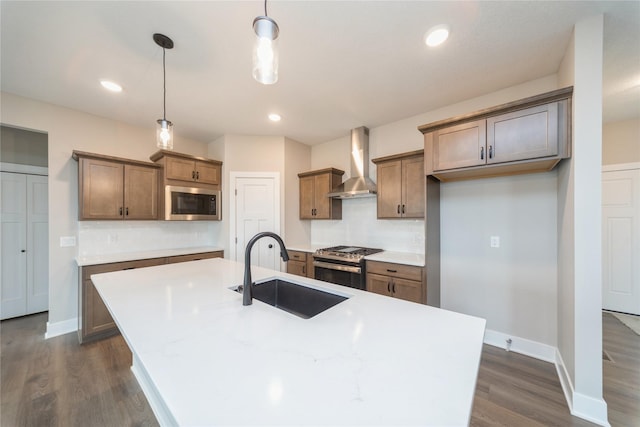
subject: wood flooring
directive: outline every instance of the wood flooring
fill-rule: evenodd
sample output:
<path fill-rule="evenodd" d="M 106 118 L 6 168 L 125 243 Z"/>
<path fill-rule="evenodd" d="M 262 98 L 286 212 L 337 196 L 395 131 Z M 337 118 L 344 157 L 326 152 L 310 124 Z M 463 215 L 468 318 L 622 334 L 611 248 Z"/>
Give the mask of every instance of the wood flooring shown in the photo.
<path fill-rule="evenodd" d="M 1 368 L 0 423 L 1 427 L 44 426 L 80 426 L 84 427 L 103 426 L 158 426 L 157 422 L 140 388 L 130 370 L 131 354 L 121 336 L 116 336 L 94 343 L 79 345 L 75 333 L 44 340 L 47 313 L 2 321 L 1 326 L 0 362 Z M 525 356 L 484 345 L 470 426 L 593 426 L 593 424 L 570 415 L 554 365 Z M 604 397 L 608 404 L 609 418 L 612 427 L 640 427 L 640 337 L 609 314 L 603 314 L 604 350 L 611 360 L 603 362 L 604 372 Z"/>

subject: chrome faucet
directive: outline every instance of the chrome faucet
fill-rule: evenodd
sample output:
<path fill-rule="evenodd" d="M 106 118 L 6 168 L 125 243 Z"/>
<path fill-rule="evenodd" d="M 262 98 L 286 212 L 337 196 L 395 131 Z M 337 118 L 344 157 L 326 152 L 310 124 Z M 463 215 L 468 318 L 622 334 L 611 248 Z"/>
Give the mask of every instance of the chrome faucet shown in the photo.
<path fill-rule="evenodd" d="M 260 232 L 251 238 L 249 242 L 247 243 L 245 251 L 245 265 L 243 285 L 243 306 L 252 305 L 252 287 L 253 285 L 251 277 L 251 265 L 250 258 L 251 250 L 256 241 L 263 237 L 272 237 L 277 241 L 280 247 L 280 256 L 285 263 L 289 260 L 287 250 L 283 241 L 278 235 L 272 232 Z"/>

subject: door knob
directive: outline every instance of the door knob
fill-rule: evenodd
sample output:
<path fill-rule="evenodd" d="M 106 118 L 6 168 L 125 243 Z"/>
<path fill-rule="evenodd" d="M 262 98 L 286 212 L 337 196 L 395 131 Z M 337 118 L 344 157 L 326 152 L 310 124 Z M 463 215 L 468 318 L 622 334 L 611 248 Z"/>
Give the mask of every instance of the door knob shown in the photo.
<path fill-rule="evenodd" d="M 273 244 L 269 244 L 268 247 L 269 249 L 273 248 Z"/>
<path fill-rule="evenodd" d="M 25 253 L 26 251 L 26 249 L 22 249 L 21 252 L 21 253 Z"/>

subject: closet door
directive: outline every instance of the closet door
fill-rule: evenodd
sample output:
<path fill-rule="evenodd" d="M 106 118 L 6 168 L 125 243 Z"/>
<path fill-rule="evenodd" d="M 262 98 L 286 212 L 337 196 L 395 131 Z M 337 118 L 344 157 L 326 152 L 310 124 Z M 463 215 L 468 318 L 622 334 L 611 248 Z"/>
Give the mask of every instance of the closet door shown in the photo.
<path fill-rule="evenodd" d="M 26 175 L 14 173 L 2 172 L 0 181 L 1 185 L 1 251 L 0 318 L 4 319 L 24 315 L 27 309 L 26 280 L 27 251 L 26 232 L 27 227 L 26 204 Z"/>
<path fill-rule="evenodd" d="M 44 176 L 2 172 L 1 179 L 1 199 L 0 212 L 1 216 L 0 293 L 0 318 L 5 319 L 48 310 L 48 177 Z"/>
<path fill-rule="evenodd" d="M 40 312 L 48 310 L 48 176 L 27 175 L 26 189 L 27 197 L 27 263 L 26 270 L 27 314 Z"/>

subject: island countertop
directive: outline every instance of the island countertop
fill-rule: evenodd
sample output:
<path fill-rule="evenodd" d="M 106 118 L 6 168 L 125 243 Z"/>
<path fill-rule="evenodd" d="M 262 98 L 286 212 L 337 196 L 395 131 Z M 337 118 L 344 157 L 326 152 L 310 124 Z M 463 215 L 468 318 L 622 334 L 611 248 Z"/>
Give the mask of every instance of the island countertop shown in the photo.
<path fill-rule="evenodd" d="M 133 370 L 161 425 L 199 426 L 226 425 L 404 425 L 461 426 L 469 424 L 486 320 L 444 310 L 252 266 L 253 280 L 279 276 L 303 285 L 343 295 L 348 299 L 310 319 L 303 319 L 256 300 L 249 306 L 242 306 L 242 296 L 228 288 L 243 282 L 243 264 L 219 258 L 94 275 L 92 279 L 133 354 Z"/>

